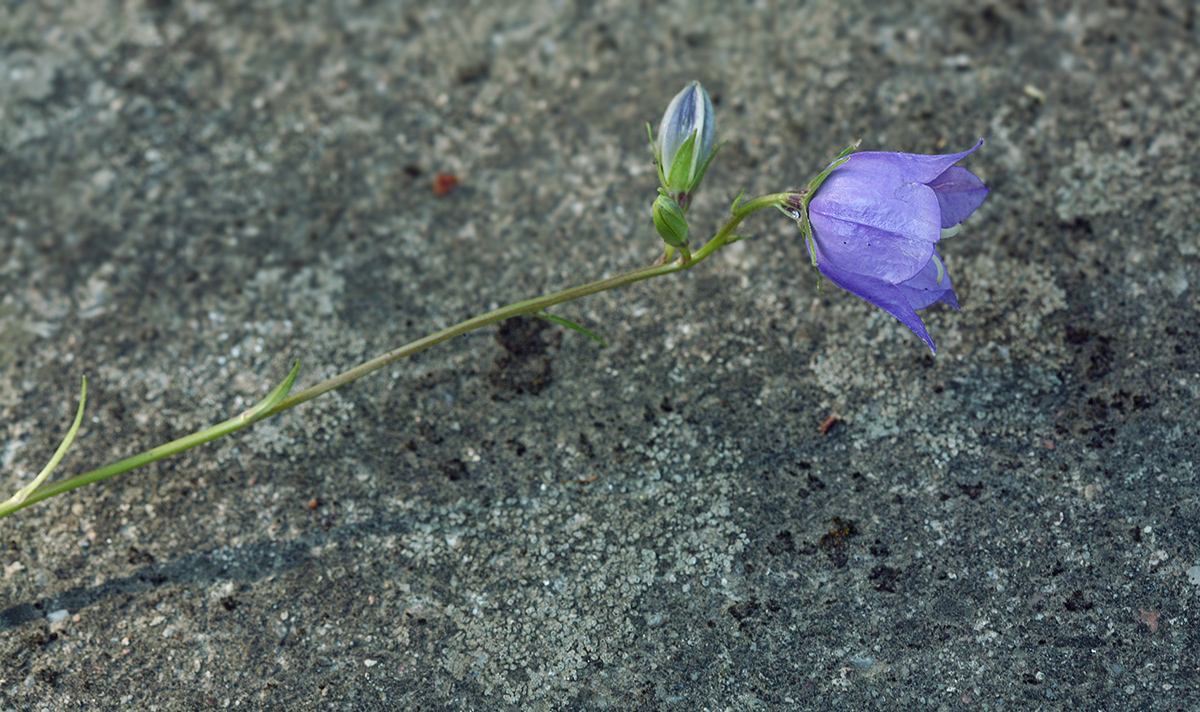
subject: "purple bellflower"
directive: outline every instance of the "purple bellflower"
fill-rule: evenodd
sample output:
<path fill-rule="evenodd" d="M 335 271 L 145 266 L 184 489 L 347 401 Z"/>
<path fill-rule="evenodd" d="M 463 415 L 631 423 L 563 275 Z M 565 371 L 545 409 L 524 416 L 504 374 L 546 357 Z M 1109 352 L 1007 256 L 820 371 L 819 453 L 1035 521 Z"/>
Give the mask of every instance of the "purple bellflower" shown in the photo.
<path fill-rule="evenodd" d="M 893 315 L 925 342 L 936 355 L 935 345 L 917 312 L 939 301 L 959 310 L 952 283 L 934 246 L 942 237 L 951 235 L 983 202 L 990 191 L 976 175 L 955 163 L 979 149 L 982 140 L 973 148 L 956 154 L 926 155 L 891 152 L 862 152 L 838 159 L 803 192 L 790 197 L 786 211 L 800 222 L 814 266 L 830 281 Z"/>

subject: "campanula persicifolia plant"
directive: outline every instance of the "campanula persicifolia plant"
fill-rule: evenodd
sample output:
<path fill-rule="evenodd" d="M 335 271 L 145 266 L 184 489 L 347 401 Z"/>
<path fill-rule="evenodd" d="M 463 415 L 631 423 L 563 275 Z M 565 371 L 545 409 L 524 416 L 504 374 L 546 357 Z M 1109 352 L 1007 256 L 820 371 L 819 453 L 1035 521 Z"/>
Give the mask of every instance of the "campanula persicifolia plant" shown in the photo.
<path fill-rule="evenodd" d="M 731 216 L 709 240 L 692 253 L 687 212 L 719 147 L 715 143 L 715 119 L 712 99 L 698 82 L 692 82 L 671 100 L 660 123 L 657 140 L 650 136 L 660 182 L 659 194 L 651 206 L 652 222 L 666 245 L 664 253 L 652 264 L 632 271 L 492 310 L 431 334 L 291 395 L 300 364 L 255 406 L 219 424 L 98 469 L 47 485 L 45 481 L 64 455 L 81 425 L 87 391 L 85 378 L 76 417 L 60 447 L 43 470 L 0 507 L 0 517 L 53 496 L 119 474 L 229 434 L 346 385 L 397 360 L 474 329 L 520 315 L 537 316 L 601 340 L 588 329 L 547 311 L 550 307 L 591 294 L 691 268 L 728 244 L 746 238 L 734 232 L 747 217 L 765 208 L 778 208 L 797 222 L 815 268 L 830 281 L 894 315 L 934 350 L 934 343 L 916 312 L 939 302 L 958 308 L 953 286 L 935 245 L 981 206 L 989 191 L 978 177 L 955 163 L 977 150 L 983 141 L 965 152 L 941 155 L 876 152 L 853 153 L 854 147 L 844 151 L 805 188 L 766 195 L 743 203 L 740 195 L 730 208 Z"/>

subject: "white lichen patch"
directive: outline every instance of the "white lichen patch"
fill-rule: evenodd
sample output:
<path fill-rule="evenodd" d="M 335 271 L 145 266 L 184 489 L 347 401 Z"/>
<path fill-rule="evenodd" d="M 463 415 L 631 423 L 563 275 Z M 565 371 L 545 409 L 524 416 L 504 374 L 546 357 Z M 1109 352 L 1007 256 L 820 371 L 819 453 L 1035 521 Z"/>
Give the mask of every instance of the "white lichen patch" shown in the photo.
<path fill-rule="evenodd" d="M 431 569 L 452 568 L 457 571 L 449 586 L 433 594 L 412 590 L 393 604 L 411 616 L 445 618 L 456 630 L 444 643 L 446 671 L 458 679 L 473 679 L 484 691 L 514 703 L 542 696 L 549 690 L 566 684 L 598 661 L 609 666 L 622 665 L 643 623 L 657 625 L 679 611 L 649 609 L 644 600 L 682 595 L 700 602 L 743 599 L 742 580 L 736 560 L 749 544 L 729 495 L 740 455 L 723 447 L 713 463 L 699 468 L 687 457 L 701 435 L 675 414 L 667 414 L 656 425 L 638 463 L 616 479 L 624 495 L 581 500 L 556 487 L 540 488 L 536 495 L 503 499 L 477 516 L 452 518 L 453 508 L 398 538 L 400 553 Z M 519 521 L 520 539 L 495 539 L 489 532 L 511 527 Z M 691 511 L 701 493 L 702 509 Z"/>
<path fill-rule="evenodd" d="M 1146 171 L 1139 163 L 1139 158 L 1135 153 L 1126 151 L 1096 154 L 1089 142 L 1080 140 L 1074 144 L 1074 162 L 1063 166 L 1059 170 L 1057 214 L 1060 220 L 1069 224 L 1079 218 L 1127 211 L 1146 197 L 1139 188 L 1144 184 L 1143 175 Z"/>

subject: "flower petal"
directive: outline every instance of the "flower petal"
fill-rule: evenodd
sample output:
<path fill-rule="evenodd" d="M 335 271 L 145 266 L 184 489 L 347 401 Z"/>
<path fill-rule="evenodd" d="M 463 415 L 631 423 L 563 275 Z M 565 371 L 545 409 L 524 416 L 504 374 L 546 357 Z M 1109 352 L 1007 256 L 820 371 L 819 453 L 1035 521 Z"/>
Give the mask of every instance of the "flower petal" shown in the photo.
<path fill-rule="evenodd" d="M 979 178 L 962 166 L 952 166 L 928 185 L 935 191 L 941 208 L 942 229 L 946 229 L 961 223 L 982 205 L 990 191 Z"/>
<path fill-rule="evenodd" d="M 846 271 L 870 276 L 893 283 L 902 282 L 912 277 L 930 261 L 934 245 L 941 237 L 941 208 L 935 192 L 926 185 L 903 181 L 897 172 L 882 165 L 883 172 L 868 172 L 843 166 L 834 170 L 815 195 L 809 206 L 809 216 L 818 250 L 817 262 L 832 262 Z"/>
<path fill-rule="evenodd" d="M 932 352 L 936 355 L 936 347 L 925 326 L 908 299 L 904 290 L 899 286 L 866 276 L 847 272 L 832 264 L 818 264 L 818 269 L 835 284 L 891 314 L 912 331 L 928 345 Z"/>
<path fill-rule="evenodd" d="M 957 310 L 961 310 L 957 302 L 949 274 L 940 263 L 941 259 L 935 252 L 929 263 L 913 278 L 897 285 L 913 309 L 917 310 L 926 308 L 939 301 L 947 304 Z M 937 281 L 940 273 L 941 281 Z"/>
<path fill-rule="evenodd" d="M 929 155 L 892 152 L 865 152 L 852 154 L 847 164 L 866 171 L 877 173 L 889 168 L 897 172 L 907 181 L 929 184 L 956 163 L 977 150 L 984 143 L 981 138 L 975 146 L 963 152 L 937 155 Z"/>

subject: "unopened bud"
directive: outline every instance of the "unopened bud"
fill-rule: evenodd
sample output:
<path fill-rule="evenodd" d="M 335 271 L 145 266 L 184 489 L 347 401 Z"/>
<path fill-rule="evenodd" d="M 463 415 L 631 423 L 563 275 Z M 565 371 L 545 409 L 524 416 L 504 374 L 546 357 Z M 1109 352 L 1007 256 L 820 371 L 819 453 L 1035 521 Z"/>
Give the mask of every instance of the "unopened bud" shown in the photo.
<path fill-rule="evenodd" d="M 672 99 L 660 123 L 657 151 L 660 179 L 665 191 L 685 203 L 697 189 L 714 154 L 715 117 L 711 99 L 699 82 L 693 81 Z"/>
<path fill-rule="evenodd" d="M 685 214 L 677 202 L 665 193 L 661 193 L 653 204 L 653 221 L 658 232 L 666 244 L 675 247 L 686 246 L 688 241 L 688 226 Z"/>

